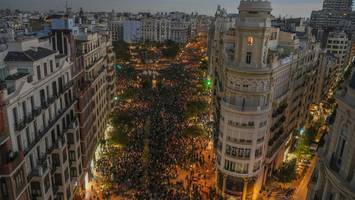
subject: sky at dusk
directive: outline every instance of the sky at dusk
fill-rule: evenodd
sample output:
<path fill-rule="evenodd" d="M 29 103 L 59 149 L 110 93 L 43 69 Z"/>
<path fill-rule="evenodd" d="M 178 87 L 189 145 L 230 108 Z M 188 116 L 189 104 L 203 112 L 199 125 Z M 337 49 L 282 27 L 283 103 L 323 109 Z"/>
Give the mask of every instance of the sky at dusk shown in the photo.
<path fill-rule="evenodd" d="M 199 13 L 212 15 L 215 11 L 218 4 L 226 8 L 230 12 L 237 12 L 237 8 L 239 4 L 239 0 L 68 0 L 68 5 L 77 11 L 82 6 L 84 10 L 91 11 L 109 11 L 113 9 L 118 12 L 123 11 L 132 12 L 147 11 L 151 12 L 164 11 L 183 11 L 188 13 L 193 12 L 199 12 Z M 274 9 L 273 14 L 277 16 L 280 15 L 309 17 L 312 10 L 317 10 L 321 8 L 322 4 L 322 0 L 271 0 Z M 65 6 L 65 0 L 0 0 L 0 8 L 20 9 L 31 10 L 35 9 L 40 10 L 48 10 L 50 9 L 63 10 Z"/>

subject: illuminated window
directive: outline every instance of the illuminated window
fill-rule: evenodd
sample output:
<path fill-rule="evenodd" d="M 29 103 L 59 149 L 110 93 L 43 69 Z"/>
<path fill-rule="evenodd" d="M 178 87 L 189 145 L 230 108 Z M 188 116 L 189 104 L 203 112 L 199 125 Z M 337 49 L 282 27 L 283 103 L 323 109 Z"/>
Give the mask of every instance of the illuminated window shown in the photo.
<path fill-rule="evenodd" d="M 253 37 L 249 36 L 247 39 L 248 46 L 252 46 L 254 44 L 254 40 Z"/>

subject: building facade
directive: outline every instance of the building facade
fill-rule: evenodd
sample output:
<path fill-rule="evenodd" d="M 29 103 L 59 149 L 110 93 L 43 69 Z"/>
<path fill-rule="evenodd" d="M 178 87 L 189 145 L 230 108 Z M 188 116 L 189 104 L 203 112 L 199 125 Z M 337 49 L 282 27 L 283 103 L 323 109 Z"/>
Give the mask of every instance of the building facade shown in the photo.
<path fill-rule="evenodd" d="M 1 84 L 0 111 L 0 151 L 1 155 L 0 166 L 0 199 L 9 200 L 41 199 L 68 200 L 73 199 L 76 192 L 84 188 L 91 177 L 91 166 L 95 160 L 94 152 L 99 140 L 103 139 L 109 115 L 114 105 L 114 99 L 116 90 L 114 66 L 115 56 L 113 52 L 111 33 L 105 30 L 95 29 L 84 27 L 76 27 L 68 16 L 51 16 L 52 26 L 48 36 L 39 38 L 31 36 L 18 37 L 13 41 L 6 43 L 7 49 L 1 53 L 6 71 L 5 77 Z"/>
<path fill-rule="evenodd" d="M 9 158 L 17 163 L 11 168 L 11 163 L 4 164 L 8 167 L 5 171 L 11 178 L 12 173 L 20 173 L 20 176 L 15 177 L 14 188 L 9 184 L 2 185 L 8 189 L 8 194 L 15 193 L 8 196 L 8 199 L 50 199 L 71 199 L 78 180 L 82 173 L 78 120 L 75 114 L 75 105 L 76 101 L 73 94 L 73 85 L 71 79 L 71 69 L 67 57 L 51 49 L 49 44 L 44 48 L 37 38 L 24 38 L 9 44 L 9 51 L 5 59 L 6 65 L 10 71 L 6 79 L 6 90 L 3 90 L 3 96 L 7 126 L 7 140 L 1 147 L 8 150 Z M 16 191 L 22 186 L 22 192 Z"/>
<path fill-rule="evenodd" d="M 329 132 L 325 137 L 323 144 L 318 151 L 318 162 L 316 168 L 313 173 L 309 186 L 308 199 L 312 200 L 321 199 L 337 199 L 348 200 L 355 199 L 355 178 L 354 174 L 355 162 L 354 134 L 355 124 L 355 73 L 349 83 L 347 81 L 345 88 L 338 92 L 336 96 L 336 101 L 338 104 L 335 121 L 331 126 Z"/>
<path fill-rule="evenodd" d="M 209 34 L 209 57 L 210 73 L 214 81 L 213 100 L 214 108 L 215 130 L 214 135 L 215 143 L 217 174 L 217 189 L 220 195 L 228 199 L 257 199 L 259 192 L 266 181 L 283 163 L 294 138 L 307 119 L 309 105 L 315 101 L 318 81 L 315 77 L 322 66 L 318 64 L 321 53 L 320 46 L 310 34 L 306 33 L 298 34 L 290 32 L 284 32 L 277 28 L 271 26 L 271 2 L 265 1 L 241 0 L 239 8 L 239 16 L 234 27 L 230 25 L 228 16 L 224 9 L 219 8 Z"/>
<path fill-rule="evenodd" d="M 343 32 L 330 32 L 327 39 L 327 44 L 326 49 L 327 53 L 331 54 L 335 57 L 336 61 L 336 64 L 333 69 L 332 67 L 329 72 L 329 77 L 331 80 L 330 82 L 332 86 L 336 86 L 334 85 L 339 79 L 340 81 L 341 75 L 342 73 L 349 63 L 350 54 L 351 50 L 351 41 L 346 33 L 342 31 Z"/>
<path fill-rule="evenodd" d="M 83 168 L 85 172 L 85 185 L 91 177 L 91 166 L 95 161 L 94 152 L 99 141 L 104 138 L 104 134 L 108 121 L 109 115 L 111 111 L 113 100 L 112 96 L 115 92 L 114 81 L 115 79 L 113 71 L 114 56 L 109 32 L 104 31 L 92 32 L 86 32 L 85 29 L 76 36 L 75 35 L 77 62 L 76 61 L 77 68 L 82 69 L 75 80 L 76 90 L 76 95 L 78 99 L 78 103 L 76 107 L 76 111 L 79 117 L 80 131 L 82 150 L 83 164 Z"/>

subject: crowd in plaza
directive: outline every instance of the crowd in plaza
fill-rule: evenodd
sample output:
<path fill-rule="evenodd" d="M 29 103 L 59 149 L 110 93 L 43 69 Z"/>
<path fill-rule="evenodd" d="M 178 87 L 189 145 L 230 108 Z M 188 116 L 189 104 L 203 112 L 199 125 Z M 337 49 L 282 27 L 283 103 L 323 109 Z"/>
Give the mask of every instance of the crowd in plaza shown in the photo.
<path fill-rule="evenodd" d="M 206 94 L 197 93 L 195 89 L 196 80 L 199 76 L 197 68 L 187 68 L 179 64 L 174 64 L 167 68 L 159 71 L 159 77 L 154 77 L 156 85 L 152 84 L 152 76 L 133 73 L 129 81 L 126 76 L 125 82 L 128 87 L 135 88 L 135 94 L 129 99 L 123 99 L 118 106 L 116 112 L 117 114 L 128 113 L 130 124 L 127 129 L 128 143 L 121 147 L 114 147 L 107 142 L 103 147 L 102 155 L 96 163 L 96 169 L 105 182 L 111 185 L 108 196 L 119 196 L 125 199 L 169 199 L 173 200 L 196 199 L 203 199 L 208 196 L 213 198 L 215 191 L 204 179 L 207 175 L 199 169 L 213 168 L 213 156 L 204 154 L 203 150 L 208 147 L 208 134 L 197 137 L 186 135 L 185 130 L 191 125 L 186 115 L 186 105 L 189 100 Z M 208 119 L 205 115 L 198 117 L 208 130 Z M 183 179 L 179 178 L 181 171 L 188 172 Z"/>

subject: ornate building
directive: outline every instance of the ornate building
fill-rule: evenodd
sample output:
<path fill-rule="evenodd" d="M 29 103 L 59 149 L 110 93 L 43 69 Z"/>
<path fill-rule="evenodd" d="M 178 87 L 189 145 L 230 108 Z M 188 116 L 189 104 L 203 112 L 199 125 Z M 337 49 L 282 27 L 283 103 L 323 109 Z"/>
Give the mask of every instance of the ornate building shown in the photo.
<path fill-rule="evenodd" d="M 228 199 L 256 199 L 262 186 L 275 170 L 283 164 L 287 150 L 292 142 L 293 137 L 303 125 L 307 117 L 308 106 L 316 99 L 317 81 L 316 76 L 322 65 L 318 64 L 320 57 L 320 47 L 309 33 L 296 34 L 281 31 L 271 26 L 271 3 L 267 1 L 241 0 L 239 8 L 239 16 L 235 25 L 230 24 L 225 10 L 219 7 L 209 34 L 209 57 L 210 73 L 214 81 L 214 106 L 215 132 L 214 136 L 217 161 L 217 187 L 219 194 Z"/>

